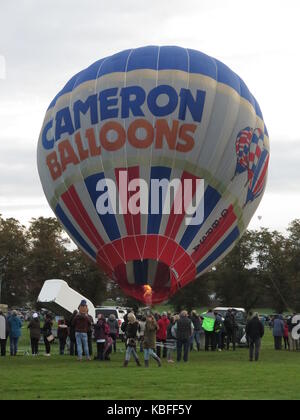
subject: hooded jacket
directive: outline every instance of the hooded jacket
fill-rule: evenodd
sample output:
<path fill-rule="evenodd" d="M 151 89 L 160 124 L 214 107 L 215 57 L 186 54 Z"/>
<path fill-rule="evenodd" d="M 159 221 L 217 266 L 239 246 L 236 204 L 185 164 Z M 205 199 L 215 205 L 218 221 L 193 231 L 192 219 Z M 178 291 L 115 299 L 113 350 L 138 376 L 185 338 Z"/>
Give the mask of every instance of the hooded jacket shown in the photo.
<path fill-rule="evenodd" d="M 10 337 L 14 338 L 18 338 L 22 335 L 21 334 L 22 323 L 19 317 L 15 315 L 12 315 L 9 319 L 8 324 L 9 322 L 10 333 Z"/>

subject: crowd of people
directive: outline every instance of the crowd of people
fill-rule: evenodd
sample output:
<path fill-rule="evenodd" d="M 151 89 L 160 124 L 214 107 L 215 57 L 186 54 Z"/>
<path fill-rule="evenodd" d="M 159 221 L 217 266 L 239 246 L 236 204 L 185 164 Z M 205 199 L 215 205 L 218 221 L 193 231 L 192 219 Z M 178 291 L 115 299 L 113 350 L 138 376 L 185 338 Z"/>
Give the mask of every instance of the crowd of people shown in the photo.
<path fill-rule="evenodd" d="M 147 312 L 143 314 L 136 314 L 132 311 L 126 314 L 121 328 L 125 338 L 125 354 L 124 367 L 127 367 L 132 357 L 137 366 L 141 366 L 140 355 L 143 354 L 145 367 L 149 367 L 150 359 L 154 360 L 160 368 L 162 359 L 166 359 L 168 363 L 188 361 L 190 352 L 194 350 L 215 351 L 236 350 L 238 326 L 234 309 L 229 309 L 224 317 L 218 312 L 210 310 L 200 315 L 194 310 L 190 314 L 186 311 L 173 315 L 164 311 L 162 314 Z M 57 327 L 57 335 L 60 355 L 66 355 L 66 347 L 71 356 L 77 356 L 78 361 L 82 361 L 84 357 L 90 362 L 93 355 L 93 342 L 96 342 L 96 353 L 93 360 L 100 361 L 109 361 L 112 353 L 117 351 L 117 339 L 119 335 L 119 323 L 114 314 L 110 314 L 107 320 L 103 314 L 99 314 L 95 323 L 93 317 L 89 314 L 86 301 L 82 301 L 69 320 L 59 319 Z M 50 357 L 52 344 L 55 339 L 53 332 L 53 320 L 50 314 L 46 315 L 45 319 L 42 325 L 38 314 L 34 312 L 28 325 L 31 344 L 31 354 L 36 357 L 39 353 L 39 347 L 42 339 L 45 347 L 45 356 Z M 10 341 L 10 356 L 16 356 L 18 352 L 18 345 L 22 332 L 22 321 L 18 316 L 17 312 L 13 311 L 7 318 L 0 311 L 0 332 L 1 356 L 5 356 L 8 337 Z M 275 350 L 281 350 L 284 342 L 285 350 L 299 350 L 299 341 L 294 339 L 292 335 L 294 325 L 291 318 L 285 320 L 277 315 L 272 321 Z M 261 347 L 261 340 L 264 335 L 264 326 L 257 313 L 250 313 L 245 330 L 245 339 L 249 348 L 250 361 L 258 361 Z"/>

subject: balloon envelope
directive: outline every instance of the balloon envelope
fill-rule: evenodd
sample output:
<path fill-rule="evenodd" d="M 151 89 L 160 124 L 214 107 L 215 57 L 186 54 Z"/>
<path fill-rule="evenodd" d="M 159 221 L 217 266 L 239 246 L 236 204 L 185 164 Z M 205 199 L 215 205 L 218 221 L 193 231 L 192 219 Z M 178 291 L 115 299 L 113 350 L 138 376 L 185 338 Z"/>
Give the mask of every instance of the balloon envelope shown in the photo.
<path fill-rule="evenodd" d="M 121 52 L 100 60 L 74 76 L 52 101 L 47 111 L 38 144 L 38 170 L 45 194 L 55 214 L 76 244 L 130 295 L 146 303 L 157 303 L 165 300 L 219 262 L 234 246 L 247 227 L 258 206 L 265 188 L 269 158 L 269 143 L 267 130 L 258 104 L 242 80 L 223 63 L 198 51 L 176 47 L 163 47 L 150 46 Z"/>

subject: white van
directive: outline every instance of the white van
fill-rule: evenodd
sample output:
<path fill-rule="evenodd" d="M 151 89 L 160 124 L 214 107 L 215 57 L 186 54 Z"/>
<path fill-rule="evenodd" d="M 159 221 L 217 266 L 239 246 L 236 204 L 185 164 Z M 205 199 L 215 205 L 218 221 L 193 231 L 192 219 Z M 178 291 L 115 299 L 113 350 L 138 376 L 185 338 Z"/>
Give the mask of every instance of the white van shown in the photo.
<path fill-rule="evenodd" d="M 104 306 L 100 307 L 95 307 L 96 319 L 100 313 L 101 314 L 104 315 L 107 320 L 111 314 L 115 315 L 116 318 L 119 324 L 119 334 L 120 338 L 122 338 L 124 334 L 122 330 L 121 331 L 121 327 L 124 321 L 124 318 L 127 313 L 128 312 L 126 308 L 117 306 Z"/>

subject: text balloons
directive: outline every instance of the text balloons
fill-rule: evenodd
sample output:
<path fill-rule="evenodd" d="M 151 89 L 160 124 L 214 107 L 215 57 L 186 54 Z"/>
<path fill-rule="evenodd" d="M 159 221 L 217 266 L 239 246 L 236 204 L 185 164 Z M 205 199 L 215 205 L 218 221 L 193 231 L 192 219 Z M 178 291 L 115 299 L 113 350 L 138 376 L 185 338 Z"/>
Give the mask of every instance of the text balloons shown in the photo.
<path fill-rule="evenodd" d="M 198 51 L 176 47 L 163 47 L 149 46 L 122 52 L 100 60 L 74 76 L 52 101 L 47 111 L 38 144 L 38 169 L 45 194 L 55 214 L 76 244 L 130 295 L 146 303 L 156 303 L 166 300 L 180 289 L 218 263 L 234 246 L 247 227 L 258 206 L 265 188 L 269 158 L 269 143 L 267 130 L 258 104 L 242 80 L 221 62 Z"/>

